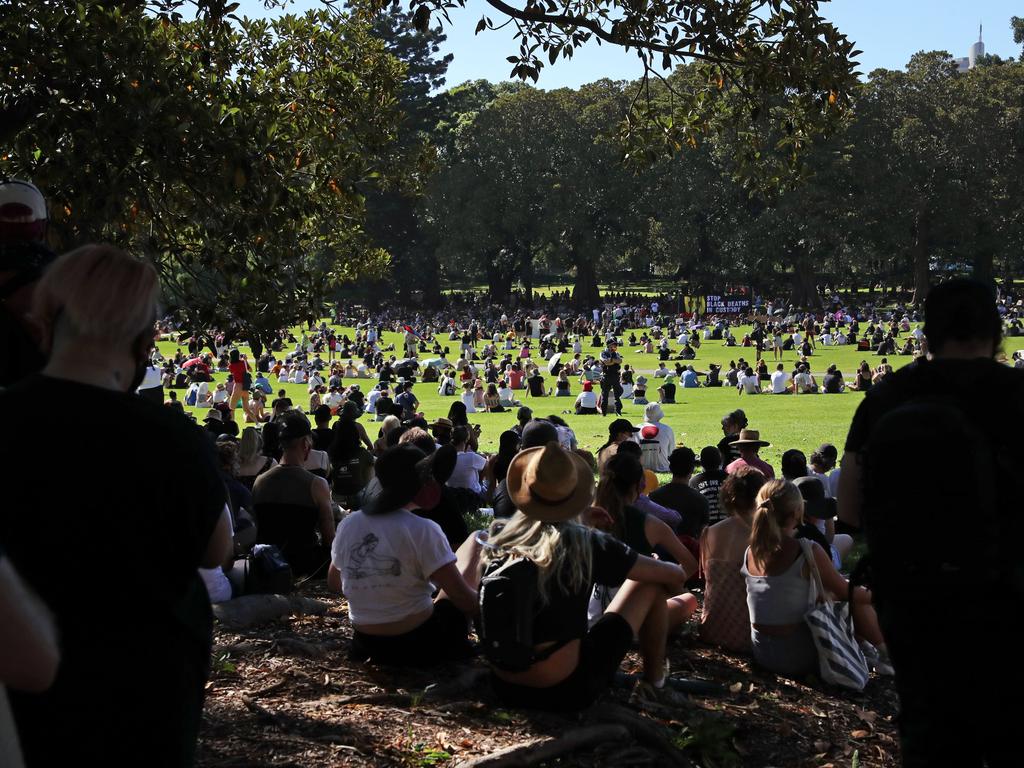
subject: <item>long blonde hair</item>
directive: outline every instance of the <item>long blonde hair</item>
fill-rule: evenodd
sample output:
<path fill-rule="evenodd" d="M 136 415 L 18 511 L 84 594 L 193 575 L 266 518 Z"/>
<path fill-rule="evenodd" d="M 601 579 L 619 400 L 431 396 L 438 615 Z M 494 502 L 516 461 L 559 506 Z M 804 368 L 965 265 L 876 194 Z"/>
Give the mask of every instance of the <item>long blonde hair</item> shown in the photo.
<path fill-rule="evenodd" d="M 803 498 L 798 488 L 788 480 L 775 479 L 764 484 L 757 495 L 757 505 L 753 515 L 749 546 L 755 564 L 763 571 L 769 558 L 780 550 L 784 536 L 783 529 L 795 514 L 799 523 L 803 519 Z"/>
<path fill-rule="evenodd" d="M 590 587 L 592 569 L 591 530 L 575 522 L 547 523 L 528 518 L 519 510 L 507 522 L 497 521 L 490 528 L 488 542 L 481 556 L 485 564 L 510 556 L 528 559 L 536 564 L 538 571 L 538 589 L 542 602 L 548 603 L 550 581 L 553 576 L 558 589 L 564 592 L 577 592 Z"/>

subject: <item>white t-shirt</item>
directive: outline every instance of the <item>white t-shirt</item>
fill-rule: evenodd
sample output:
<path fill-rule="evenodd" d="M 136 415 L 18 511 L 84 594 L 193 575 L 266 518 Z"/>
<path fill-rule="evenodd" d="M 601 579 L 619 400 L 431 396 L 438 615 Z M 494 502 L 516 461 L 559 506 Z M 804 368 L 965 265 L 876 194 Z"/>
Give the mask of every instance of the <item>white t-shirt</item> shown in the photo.
<path fill-rule="evenodd" d="M 330 467 L 330 463 L 328 455 L 326 451 L 311 449 L 308 457 L 301 467 L 311 472 L 320 470 L 325 473 L 329 472 Z"/>
<path fill-rule="evenodd" d="M 597 395 L 592 391 L 583 391 L 578 397 L 576 401 L 576 405 L 581 408 L 595 409 L 597 406 Z"/>
<path fill-rule="evenodd" d="M 794 378 L 794 383 L 796 391 L 800 393 L 807 393 L 813 385 L 813 378 L 811 374 L 807 372 L 799 372 Z"/>
<path fill-rule="evenodd" d="M 366 516 L 361 510 L 350 514 L 339 524 L 332 548 L 332 563 L 341 573 L 343 594 L 348 598 L 350 619 L 355 624 L 378 624 L 394 622 L 431 609 L 433 587 L 428 578 L 442 567 L 455 562 L 456 558 L 438 524 L 401 509 L 387 514 Z"/>
<path fill-rule="evenodd" d="M 366 404 L 364 409 L 366 413 L 376 413 L 376 404 L 382 393 L 380 390 L 374 389 L 368 393 Z"/>
<path fill-rule="evenodd" d="M 761 390 L 759 377 L 755 374 L 748 376 L 744 376 L 739 379 L 739 384 L 742 388 L 745 394 L 759 394 Z"/>
<path fill-rule="evenodd" d="M 474 403 L 475 399 L 473 391 L 464 391 L 461 396 L 461 402 L 465 405 L 467 413 L 476 413 L 476 408 Z"/>
<path fill-rule="evenodd" d="M 486 458 L 472 451 L 461 451 L 457 455 L 455 468 L 447 483 L 450 488 L 465 488 L 480 494 L 483 490 L 480 482 L 479 473 L 486 466 Z"/>
<path fill-rule="evenodd" d="M 790 374 L 785 371 L 779 371 L 777 370 L 771 374 L 772 394 L 780 394 L 788 392 L 788 385 L 791 378 Z"/>

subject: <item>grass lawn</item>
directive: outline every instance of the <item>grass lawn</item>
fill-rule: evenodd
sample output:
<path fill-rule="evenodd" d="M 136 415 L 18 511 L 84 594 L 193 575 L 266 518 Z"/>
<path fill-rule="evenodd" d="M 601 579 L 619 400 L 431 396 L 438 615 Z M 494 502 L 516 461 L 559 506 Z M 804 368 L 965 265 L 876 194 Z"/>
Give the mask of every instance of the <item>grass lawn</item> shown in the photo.
<path fill-rule="evenodd" d="M 808 454 L 823 442 L 831 442 L 842 448 L 852 416 L 863 395 L 855 392 L 832 395 L 776 396 L 740 396 L 732 388 L 682 389 L 677 383 L 677 404 L 664 406 L 666 421 L 675 431 L 677 441 L 698 451 L 706 445 L 716 444 L 722 435 L 720 419 L 735 407 L 745 409 L 751 427 L 773 444 L 760 454 L 778 470 L 781 453 L 795 447 Z M 537 416 L 559 414 L 573 428 L 582 447 L 594 451 L 605 442 L 609 419 L 601 416 L 567 414 L 580 390 L 578 382 L 572 381 L 572 398 L 528 398 L 525 391 L 519 393 L 520 400 L 531 407 Z M 820 348 L 811 359 L 813 371 L 819 378 L 829 364 L 837 363 L 849 382 L 862 359 L 874 368 L 879 360 L 874 354 L 858 352 L 854 346 Z M 515 423 L 515 413 L 472 413 L 469 420 L 482 426 L 481 451 L 495 451 L 499 434 Z M 706 342 L 697 352 L 694 368 L 702 371 L 708 362 L 723 364 L 742 356 L 750 362 L 754 357 L 754 348 L 725 348 L 718 342 Z M 428 419 L 446 416 L 450 405 L 456 398 L 437 395 L 437 385 L 418 383 L 414 390 Z M 635 347 L 621 349 L 625 361 L 638 371 L 649 375 L 658 365 L 657 354 L 638 354 Z M 306 384 L 279 384 L 271 377 L 274 390 L 285 389 L 296 405 L 307 409 L 309 401 Z M 636 423 L 643 421 L 643 408 L 626 401 L 622 415 Z M 173 342 L 163 341 L 158 344 L 162 354 L 173 357 L 176 347 Z M 897 369 L 911 361 L 910 357 L 891 356 L 888 361 Z M 401 339 L 397 333 L 384 333 L 384 344 L 395 343 L 400 349 Z M 362 416 L 371 436 L 375 438 L 378 430 L 371 426 L 373 416 Z M 360 380 L 365 393 L 376 384 L 376 378 Z M 790 371 L 796 355 L 787 351 L 783 360 Z M 648 396 L 657 399 L 656 379 L 648 384 Z M 457 358 L 458 342 L 446 342 L 455 353 L 447 357 L 454 362 Z M 596 355 L 601 350 L 590 347 L 587 339 L 583 352 Z M 227 381 L 225 372 L 214 374 L 214 382 Z M 733 329 L 737 338 L 741 338 L 748 328 Z M 205 409 L 189 409 L 202 419 Z M 341 332 L 354 336 L 352 328 L 340 328 Z M 774 362 L 769 358 L 769 368 L 774 371 Z M 554 388 L 554 377 L 549 377 L 549 385 Z"/>

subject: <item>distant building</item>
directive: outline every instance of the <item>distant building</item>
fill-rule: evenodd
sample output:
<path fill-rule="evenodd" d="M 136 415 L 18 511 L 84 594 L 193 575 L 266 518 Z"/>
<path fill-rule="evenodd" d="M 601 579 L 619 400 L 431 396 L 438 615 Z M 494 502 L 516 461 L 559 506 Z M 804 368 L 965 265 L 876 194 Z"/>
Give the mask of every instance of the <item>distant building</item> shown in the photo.
<path fill-rule="evenodd" d="M 968 57 L 960 58 L 956 59 L 959 72 L 964 72 L 975 67 L 979 58 L 985 56 L 985 47 L 982 38 L 982 26 L 979 25 L 979 40 L 971 46 L 970 52 Z"/>

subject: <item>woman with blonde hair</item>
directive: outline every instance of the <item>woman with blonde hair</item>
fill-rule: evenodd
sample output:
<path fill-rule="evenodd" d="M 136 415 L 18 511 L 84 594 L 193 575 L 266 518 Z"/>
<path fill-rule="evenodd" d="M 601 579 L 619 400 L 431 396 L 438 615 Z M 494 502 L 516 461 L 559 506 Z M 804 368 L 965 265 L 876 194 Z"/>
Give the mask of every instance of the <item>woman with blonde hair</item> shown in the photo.
<path fill-rule="evenodd" d="M 481 557 L 486 565 L 481 595 L 485 650 L 493 665 L 493 687 L 507 705 L 559 711 L 578 710 L 590 705 L 610 685 L 637 633 L 644 664 L 643 693 L 656 696 L 665 686 L 665 649 L 667 638 L 666 596 L 680 592 L 686 576 L 679 566 L 643 556 L 609 536 L 581 525 L 577 518 L 590 505 L 594 487 L 592 470 L 583 460 L 553 442 L 522 451 L 511 461 L 506 478 L 507 493 L 518 510 L 507 523 L 495 522 Z M 516 616 L 517 624 L 526 621 L 531 625 L 532 653 L 524 665 L 500 660 L 487 630 L 490 601 L 500 599 L 486 587 L 488 577 L 522 560 L 533 564 L 527 573 L 536 578 L 530 618 Z M 587 631 L 587 607 L 594 584 L 621 587 L 605 614 Z"/>
<path fill-rule="evenodd" d="M 381 456 L 388 447 L 388 442 L 387 440 L 389 433 L 401 426 L 401 422 L 397 416 L 391 414 L 385 417 L 381 425 L 379 438 L 373 444 L 373 454 L 377 456 Z"/>
<path fill-rule="evenodd" d="M 750 542 L 744 556 L 742 572 L 746 579 L 748 608 L 751 622 L 751 638 L 754 658 L 763 667 L 778 674 L 796 676 L 816 671 L 818 667 L 818 654 L 804 617 L 810 606 L 811 575 L 806 558 L 810 552 L 827 593 L 824 599 L 843 599 L 850 594 L 848 582 L 834 567 L 830 556 L 817 544 L 797 540 L 794 535 L 803 518 L 804 500 L 797 486 L 787 480 L 771 480 L 760 489 L 752 520 Z M 881 674 L 893 674 L 871 599 L 871 592 L 862 587 L 855 587 L 852 593 L 851 612 L 857 637 L 875 648 L 865 648 L 868 658 L 877 657 L 874 668 Z"/>
<path fill-rule="evenodd" d="M 277 462 L 272 458 L 263 454 L 264 443 L 261 431 L 250 426 L 243 429 L 239 443 L 238 452 L 238 466 L 236 474 L 237 479 L 251 491 L 257 476 L 276 466 Z"/>

